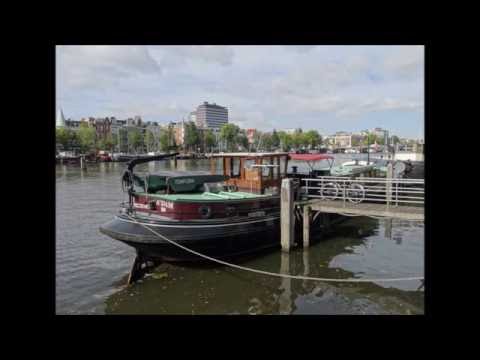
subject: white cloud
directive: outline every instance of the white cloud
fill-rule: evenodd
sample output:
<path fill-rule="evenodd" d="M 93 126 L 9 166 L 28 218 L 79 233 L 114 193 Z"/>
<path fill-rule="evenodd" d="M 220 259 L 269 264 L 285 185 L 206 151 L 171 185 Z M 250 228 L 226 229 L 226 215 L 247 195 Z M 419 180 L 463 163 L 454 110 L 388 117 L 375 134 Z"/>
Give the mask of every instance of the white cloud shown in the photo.
<path fill-rule="evenodd" d="M 389 55 L 385 59 L 384 66 L 385 70 L 395 75 L 410 78 L 414 78 L 423 75 L 424 55 L 424 46 L 402 46 L 397 48 Z"/>
<path fill-rule="evenodd" d="M 204 100 L 229 107 L 230 120 L 244 127 L 255 127 L 265 130 L 273 128 L 303 126 L 307 118 L 359 119 L 380 112 L 402 112 L 408 117 L 413 112 L 421 113 L 423 109 L 423 47 L 357 46 L 137 46 L 59 46 L 57 50 L 57 102 L 73 111 L 66 117 L 111 116 L 123 117 L 140 115 L 148 120 L 161 121 L 179 120 Z"/>
<path fill-rule="evenodd" d="M 142 46 L 59 46 L 57 49 L 57 77 L 61 83 L 67 87 L 94 88 L 100 88 L 107 85 L 116 85 L 123 79 L 137 76 L 143 74 L 149 75 L 160 71 L 159 65 L 150 55 L 147 48 Z"/>
<path fill-rule="evenodd" d="M 289 46 L 284 46 L 285 49 L 302 54 L 307 53 L 315 48 L 317 46 L 305 45 L 287 45 Z"/>
<path fill-rule="evenodd" d="M 198 62 L 218 64 L 224 66 L 231 65 L 234 57 L 234 52 L 232 48 L 227 46 L 151 46 L 150 48 L 154 56 L 160 63 L 166 67 L 173 67 L 185 64 L 187 62 Z"/>

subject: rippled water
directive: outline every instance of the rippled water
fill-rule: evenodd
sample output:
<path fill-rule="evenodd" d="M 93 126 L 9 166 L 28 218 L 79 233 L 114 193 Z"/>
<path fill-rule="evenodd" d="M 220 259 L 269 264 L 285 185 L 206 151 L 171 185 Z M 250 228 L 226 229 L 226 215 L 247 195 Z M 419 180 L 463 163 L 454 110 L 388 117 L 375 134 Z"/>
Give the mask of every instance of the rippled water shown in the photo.
<path fill-rule="evenodd" d="M 56 309 L 59 314 L 421 314 L 424 310 L 424 293 L 419 281 L 387 283 L 329 283 L 310 281 L 280 279 L 215 265 L 196 266 L 162 265 L 140 282 L 129 287 L 123 286 L 135 256 L 135 250 L 98 232 L 98 228 L 118 211 L 120 202 L 126 198 L 120 187 L 120 175 L 125 167 L 124 163 L 104 163 L 90 166 L 86 172 L 77 167 L 56 165 Z M 242 265 L 266 271 L 334 278 L 358 277 L 369 278 L 404 277 L 422 275 L 424 270 L 424 223 L 392 220 L 391 235 L 387 230 L 389 226 L 385 221 L 362 217 L 355 217 L 335 227 L 333 233 L 325 234 L 307 252 L 300 248 L 287 255 L 275 250 L 242 261 Z M 209 170 L 208 161 L 193 162 L 178 160 L 178 168 L 186 170 Z M 137 167 L 149 171 L 171 168 L 171 162 L 165 161 Z"/>

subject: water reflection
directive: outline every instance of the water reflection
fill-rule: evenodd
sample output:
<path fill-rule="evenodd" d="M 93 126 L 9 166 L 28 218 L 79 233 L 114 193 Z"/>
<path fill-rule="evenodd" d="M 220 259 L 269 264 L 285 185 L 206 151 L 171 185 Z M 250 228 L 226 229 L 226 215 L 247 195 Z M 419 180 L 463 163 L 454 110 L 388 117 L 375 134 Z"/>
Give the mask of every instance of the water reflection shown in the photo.
<path fill-rule="evenodd" d="M 292 279 L 288 278 L 281 278 L 281 284 L 279 288 L 281 290 L 281 294 L 278 301 L 279 303 L 279 314 L 288 314 L 292 313 L 291 285 Z M 282 251 L 280 255 L 281 259 L 280 274 L 290 274 L 290 254 Z"/>
<path fill-rule="evenodd" d="M 309 314 L 357 314 L 370 313 L 379 314 L 386 313 L 417 314 L 423 312 L 423 293 L 415 290 L 403 290 L 372 283 L 332 283 L 271 277 L 224 267 L 190 267 L 179 265 L 163 264 L 153 274 L 141 283 L 122 290 L 110 296 L 106 302 L 106 312 L 112 314 L 120 313 L 137 314 Z M 349 271 L 337 266 L 334 260 L 341 255 L 355 254 L 354 249 L 364 245 L 368 238 L 378 232 L 379 221 L 371 219 L 362 222 L 357 219 L 339 227 L 335 237 L 326 237 L 307 250 L 297 249 L 289 254 L 278 251 L 273 252 L 264 256 L 242 262 L 247 267 L 290 274 L 302 274 L 316 277 L 337 278 L 363 277 L 362 272 Z M 359 225 L 362 231 L 360 236 L 358 230 Z"/>

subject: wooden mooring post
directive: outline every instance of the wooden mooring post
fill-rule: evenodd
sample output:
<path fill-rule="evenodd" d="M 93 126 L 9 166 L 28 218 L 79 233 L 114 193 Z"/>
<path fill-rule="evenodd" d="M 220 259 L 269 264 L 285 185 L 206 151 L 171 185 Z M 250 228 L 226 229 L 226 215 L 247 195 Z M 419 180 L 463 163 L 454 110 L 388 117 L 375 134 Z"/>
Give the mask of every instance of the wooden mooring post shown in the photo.
<path fill-rule="evenodd" d="M 86 157 L 82 156 L 80 158 L 80 168 L 86 170 L 87 168 L 85 160 L 85 158 Z"/>
<path fill-rule="evenodd" d="M 303 245 L 304 249 L 309 247 L 310 229 L 310 223 L 311 207 L 307 205 L 306 204 L 303 208 Z"/>
<path fill-rule="evenodd" d="M 281 211 L 280 215 L 281 229 L 281 243 L 282 251 L 289 252 L 294 242 L 294 228 L 295 224 L 294 207 L 294 200 L 293 183 L 292 179 L 283 179 L 281 186 Z"/>
<path fill-rule="evenodd" d="M 387 209 L 388 207 L 389 209 L 392 198 L 392 184 L 391 180 L 393 179 L 394 175 L 393 169 L 393 165 L 391 162 L 387 165 L 386 186 L 386 199 Z"/>

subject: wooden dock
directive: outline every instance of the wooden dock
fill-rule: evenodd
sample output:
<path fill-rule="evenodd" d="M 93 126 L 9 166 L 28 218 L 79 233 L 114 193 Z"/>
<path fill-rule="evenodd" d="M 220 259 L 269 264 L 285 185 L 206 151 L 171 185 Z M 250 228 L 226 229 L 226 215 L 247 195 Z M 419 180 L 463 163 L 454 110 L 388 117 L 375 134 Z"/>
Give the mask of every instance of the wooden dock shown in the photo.
<path fill-rule="evenodd" d="M 317 199 L 313 199 L 305 202 L 298 202 L 296 206 L 309 206 L 311 210 L 326 213 L 348 214 L 357 215 L 394 218 L 409 220 L 415 220 L 424 221 L 424 207 L 416 206 L 397 206 L 378 203 L 369 203 L 347 204 L 340 202 Z"/>
<path fill-rule="evenodd" d="M 306 179 L 301 179 L 307 184 L 303 188 L 304 201 L 294 201 L 292 194 L 294 185 L 292 179 L 283 179 L 281 189 L 281 245 L 283 251 L 288 252 L 294 242 L 292 229 L 295 224 L 295 209 L 301 209 L 303 228 L 303 247 L 308 248 L 310 241 L 310 227 L 312 220 L 321 213 L 351 216 L 366 216 L 389 219 L 395 218 L 414 221 L 424 221 L 424 179 L 398 179 L 392 178 L 392 168 L 390 164 L 387 178 L 369 178 L 363 177 L 352 179 L 328 176 Z"/>

